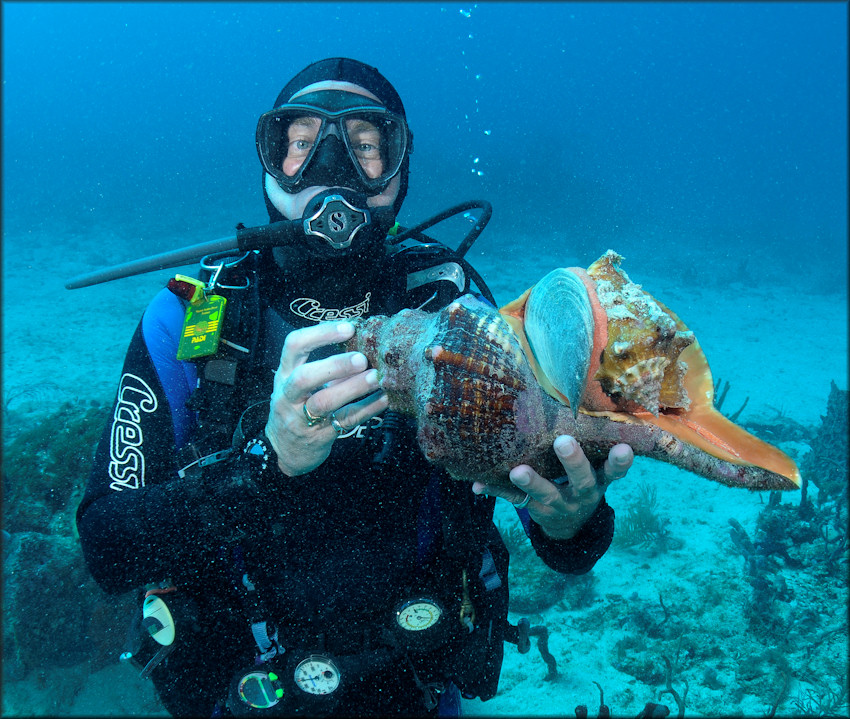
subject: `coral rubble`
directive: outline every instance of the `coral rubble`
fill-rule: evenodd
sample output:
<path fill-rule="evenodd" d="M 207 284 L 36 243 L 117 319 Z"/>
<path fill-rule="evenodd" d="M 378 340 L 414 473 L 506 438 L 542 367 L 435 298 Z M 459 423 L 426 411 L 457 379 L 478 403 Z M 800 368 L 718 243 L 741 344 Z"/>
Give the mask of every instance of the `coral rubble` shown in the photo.
<path fill-rule="evenodd" d="M 92 671 L 115 661 L 126 632 L 129 604 L 123 599 L 107 598 L 87 573 L 76 536 L 74 518 L 108 409 L 97 404 L 86 406 L 69 403 L 33 422 L 13 410 L 6 413 L 3 471 L 4 516 L 3 665 L 5 680 L 23 679 L 34 672 L 39 676 L 49 667 L 64 667 L 86 662 Z"/>

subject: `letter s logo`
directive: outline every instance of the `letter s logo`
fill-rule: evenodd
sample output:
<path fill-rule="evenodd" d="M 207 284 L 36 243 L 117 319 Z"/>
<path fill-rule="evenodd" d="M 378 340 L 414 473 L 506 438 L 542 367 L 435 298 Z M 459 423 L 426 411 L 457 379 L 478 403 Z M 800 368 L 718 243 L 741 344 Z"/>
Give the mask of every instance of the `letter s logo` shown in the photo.
<path fill-rule="evenodd" d="M 339 211 L 330 212 L 329 221 L 329 226 L 332 232 L 341 232 L 345 230 L 347 224 L 345 214 Z"/>

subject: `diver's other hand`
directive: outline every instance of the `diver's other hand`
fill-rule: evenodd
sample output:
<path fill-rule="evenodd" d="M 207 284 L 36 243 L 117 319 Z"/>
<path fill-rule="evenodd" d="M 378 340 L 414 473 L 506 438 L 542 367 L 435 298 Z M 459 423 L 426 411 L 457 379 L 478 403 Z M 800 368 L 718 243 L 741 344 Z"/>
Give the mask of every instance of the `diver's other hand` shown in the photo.
<path fill-rule="evenodd" d="M 294 331 L 287 335 L 281 355 L 281 361 L 275 375 L 268 422 L 264 432 L 277 455 L 279 468 L 285 475 L 294 476 L 306 473 L 321 465 L 328 456 L 338 431 L 330 421 L 333 414 L 338 426 L 346 429 L 354 427 L 387 409 L 387 398 L 383 392 L 377 391 L 378 381 L 376 369 L 368 369 L 368 359 L 360 352 L 346 352 L 311 362 L 307 362 L 310 352 L 321 347 L 346 341 L 354 334 L 354 326 L 349 322 L 328 322 Z"/>
<path fill-rule="evenodd" d="M 546 535 L 554 539 L 568 539 L 574 536 L 594 512 L 611 482 L 624 477 L 632 465 L 634 458 L 633 450 L 626 444 L 618 444 L 611 448 L 608 457 L 601 468 L 595 471 L 583 451 L 574 438 L 568 435 L 561 435 L 555 439 L 553 447 L 567 475 L 553 481 L 542 477 L 528 465 L 519 465 L 510 471 L 509 478 L 516 489 L 473 483 L 473 492 L 500 496 L 517 505 L 528 499 L 526 506 L 532 519 L 539 524 Z"/>

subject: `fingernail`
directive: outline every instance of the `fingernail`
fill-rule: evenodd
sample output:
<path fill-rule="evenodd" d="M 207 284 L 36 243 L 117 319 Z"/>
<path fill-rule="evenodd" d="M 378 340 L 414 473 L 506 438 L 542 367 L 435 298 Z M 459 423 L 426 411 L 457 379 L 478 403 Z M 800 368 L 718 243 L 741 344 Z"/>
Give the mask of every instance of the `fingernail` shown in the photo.
<path fill-rule="evenodd" d="M 378 373 L 376 369 L 372 369 L 365 373 L 365 379 L 368 385 L 373 387 L 377 387 L 379 383 L 378 377 Z"/>
<path fill-rule="evenodd" d="M 575 452 L 577 448 L 577 442 L 572 436 L 564 435 L 557 438 L 554 443 L 556 452 L 561 456 L 566 458 L 572 456 Z"/>
<path fill-rule="evenodd" d="M 337 324 L 337 330 L 340 334 L 349 335 L 353 334 L 354 330 L 354 325 L 350 322 L 342 322 Z"/>
<path fill-rule="evenodd" d="M 519 486 L 523 487 L 527 486 L 530 482 L 531 478 L 527 473 L 523 472 L 518 472 L 510 477 L 513 484 Z"/>
<path fill-rule="evenodd" d="M 354 369 L 358 370 L 362 370 L 366 368 L 368 364 L 368 361 L 365 355 L 361 353 L 354 353 L 351 358 L 351 364 Z"/>

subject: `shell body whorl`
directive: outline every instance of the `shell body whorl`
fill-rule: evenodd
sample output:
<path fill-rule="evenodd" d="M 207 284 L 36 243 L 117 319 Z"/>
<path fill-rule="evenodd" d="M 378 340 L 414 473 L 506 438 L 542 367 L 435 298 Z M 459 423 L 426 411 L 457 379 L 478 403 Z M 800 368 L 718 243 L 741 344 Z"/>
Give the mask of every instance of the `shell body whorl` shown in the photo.
<path fill-rule="evenodd" d="M 522 461 L 531 461 L 550 450 L 557 403 L 546 395 L 537 383 L 514 333 L 495 309 L 467 294 L 437 313 L 408 310 L 391 317 L 374 317 L 360 322 L 351 348 L 364 352 L 379 372 L 381 388 L 389 394 L 391 407 L 417 417 L 419 445 L 428 459 L 444 466 L 456 479 L 506 482 L 509 469 Z"/>

